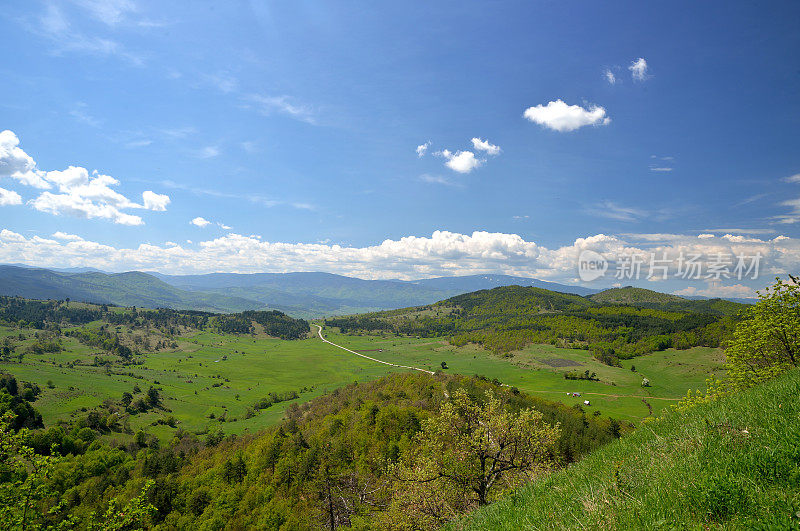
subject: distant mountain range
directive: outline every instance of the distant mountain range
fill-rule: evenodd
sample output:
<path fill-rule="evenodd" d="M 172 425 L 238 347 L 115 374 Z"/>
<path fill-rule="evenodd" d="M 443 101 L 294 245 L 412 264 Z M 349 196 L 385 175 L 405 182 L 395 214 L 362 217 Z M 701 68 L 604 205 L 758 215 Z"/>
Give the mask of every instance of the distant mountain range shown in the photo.
<path fill-rule="evenodd" d="M 412 281 L 388 280 L 367 280 L 320 272 L 235 274 L 220 273 L 200 275 L 168 275 L 142 272 L 106 273 L 95 270 L 44 269 L 14 264 L 0 266 L 0 295 L 17 295 L 29 298 L 71 299 L 81 301 L 116 304 L 121 306 L 164 307 L 220 312 L 235 312 L 252 309 L 278 309 L 290 315 L 309 318 L 366 312 L 429 304 L 462 293 L 508 285 L 533 286 L 572 294 L 587 295 L 598 292 L 588 288 L 565 285 L 528 278 L 503 275 L 480 275 L 435 278 Z"/>
<path fill-rule="evenodd" d="M 311 318 L 359 313 L 426 305 L 461 294 L 503 286 L 516 285 L 590 297 L 602 291 L 583 287 L 560 284 L 531 278 L 502 275 L 477 275 L 434 278 L 410 281 L 390 280 L 367 280 L 320 272 L 235 274 L 221 273 L 198 275 L 168 275 L 151 272 L 106 273 L 88 268 L 58 269 L 44 269 L 14 264 L 0 266 L 0 295 L 19 295 L 27 298 L 60 299 L 154 308 L 161 307 L 218 312 L 236 312 L 255 309 L 276 309 L 296 317 Z M 607 290 L 604 296 L 608 302 L 629 303 L 640 302 L 634 292 L 626 292 L 624 297 L 613 290 Z M 660 294 L 668 300 L 686 300 L 675 296 Z"/>

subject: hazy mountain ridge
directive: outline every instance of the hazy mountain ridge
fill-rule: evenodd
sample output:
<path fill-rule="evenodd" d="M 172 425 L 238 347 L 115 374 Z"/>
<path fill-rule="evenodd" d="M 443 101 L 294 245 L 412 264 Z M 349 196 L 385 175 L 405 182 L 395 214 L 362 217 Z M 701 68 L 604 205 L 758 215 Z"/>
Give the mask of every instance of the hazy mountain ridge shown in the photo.
<path fill-rule="evenodd" d="M 389 310 L 427 305 L 466 293 L 513 285 L 531 287 L 623 304 L 673 303 L 686 305 L 688 299 L 637 288 L 620 288 L 604 291 L 578 286 L 572 286 L 529 278 L 504 275 L 475 275 L 455 277 L 441 277 L 409 281 L 395 280 L 368 280 L 321 272 L 267 273 L 242 274 L 232 273 L 216 273 L 200 275 L 169 275 L 153 272 L 108 273 L 87 268 L 47 269 L 16 265 L 0 265 L 0 294 L 42 299 L 71 299 L 91 302 L 110 303 L 124 306 L 163 307 L 221 312 L 235 312 L 254 309 L 277 309 L 295 317 L 312 318 Z"/>

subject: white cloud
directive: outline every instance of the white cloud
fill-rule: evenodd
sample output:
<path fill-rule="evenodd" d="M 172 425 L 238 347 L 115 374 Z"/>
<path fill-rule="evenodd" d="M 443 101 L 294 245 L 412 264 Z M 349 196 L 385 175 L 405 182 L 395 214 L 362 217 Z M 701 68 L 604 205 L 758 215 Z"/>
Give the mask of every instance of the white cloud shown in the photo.
<path fill-rule="evenodd" d="M 301 121 L 311 124 L 315 124 L 314 110 L 309 106 L 293 103 L 290 97 L 285 95 L 279 96 L 271 96 L 260 94 L 250 94 L 243 98 L 245 102 L 255 105 L 257 110 L 263 115 L 268 116 L 276 112 L 284 114 Z"/>
<path fill-rule="evenodd" d="M 0 135 L 0 177 L 11 177 L 26 185 L 42 189 L 50 189 L 57 188 L 58 193 L 44 192 L 27 203 L 37 210 L 57 215 L 64 214 L 88 219 L 95 218 L 107 219 L 119 224 L 130 225 L 143 225 L 141 217 L 125 213 L 122 209 L 136 209 L 165 210 L 170 201 L 168 196 L 148 191 L 143 192 L 143 204 L 137 204 L 112 188 L 121 184 L 118 180 L 110 176 L 95 171 L 90 174 L 86 168 L 71 165 L 66 170 L 46 171 L 38 169 L 34 159 L 18 147 L 19 139 L 12 131 L 2 131 Z"/>
<path fill-rule="evenodd" d="M 142 66 L 144 62 L 141 56 L 129 51 L 118 42 L 110 39 L 86 34 L 74 29 L 70 21 L 56 3 L 48 3 L 45 11 L 35 22 L 26 24 L 27 29 L 38 36 L 48 39 L 52 45 L 54 53 L 75 52 L 106 57 L 115 56 L 122 58 L 134 66 Z M 121 17 L 123 12 L 104 9 L 102 5 L 106 2 L 96 1 L 98 2 L 84 2 L 99 7 L 89 12 L 98 19 L 105 18 L 104 22 L 110 23 L 114 21 L 115 17 Z M 109 5 L 122 3 L 112 1 Z"/>
<path fill-rule="evenodd" d="M 73 0 L 79 5 L 87 11 L 91 17 L 110 26 L 116 25 L 123 21 L 127 15 L 137 12 L 137 8 L 135 3 L 129 0 Z"/>
<path fill-rule="evenodd" d="M 196 217 L 190 221 L 191 224 L 201 228 L 207 226 L 212 223 L 211 222 L 202 217 Z"/>
<path fill-rule="evenodd" d="M 204 159 L 216 157 L 220 155 L 220 149 L 216 146 L 206 146 L 197 152 L 197 156 Z"/>
<path fill-rule="evenodd" d="M 220 222 L 217 222 L 217 224 L 221 229 L 226 230 L 231 230 L 232 228 L 232 227 Z"/>
<path fill-rule="evenodd" d="M 588 125 L 607 125 L 611 121 L 603 107 L 591 106 L 587 109 L 577 105 L 569 105 L 559 99 L 550 102 L 546 105 L 539 105 L 526 109 L 523 116 L 530 121 L 559 132 L 566 132 L 575 130 Z"/>
<path fill-rule="evenodd" d="M 449 186 L 458 186 L 456 183 L 444 176 L 428 174 L 423 174 L 418 177 L 420 181 L 433 184 L 439 184 Z"/>
<path fill-rule="evenodd" d="M 84 239 L 77 235 L 70 234 L 58 231 L 54 233 L 53 232 L 52 237 L 63 240 L 72 241 L 81 241 Z"/>
<path fill-rule="evenodd" d="M 648 73 L 648 65 L 645 59 L 640 57 L 631 63 L 631 64 L 628 68 L 631 72 L 632 78 L 636 81 L 643 81 L 650 77 Z"/>
<path fill-rule="evenodd" d="M 115 206 L 108 203 L 96 203 L 85 197 L 75 194 L 54 194 L 50 192 L 45 192 L 28 203 L 39 211 L 50 213 L 54 215 L 68 215 L 87 219 L 98 218 L 110 220 L 118 224 L 135 226 L 144 224 L 141 217 L 125 213 Z"/>
<path fill-rule="evenodd" d="M 659 166 L 651 166 L 649 169 L 654 172 L 669 172 L 673 171 L 673 167 Z"/>
<path fill-rule="evenodd" d="M 672 292 L 674 295 L 683 296 L 698 296 L 714 298 L 757 298 L 757 293 L 753 288 L 740 284 L 724 286 L 715 286 L 711 285 L 704 289 L 700 289 L 694 286 L 689 286 L 683 289 Z"/>
<path fill-rule="evenodd" d="M 409 236 L 364 247 L 354 247 L 335 244 L 268 242 L 255 235 L 247 236 L 233 233 L 199 242 L 191 247 L 143 244 L 133 248 L 118 248 L 91 241 L 59 241 L 35 237 L 27 238 L 8 229 L 0 232 L 0 262 L 23 262 L 44 267 L 96 266 L 100 262 L 107 271 L 153 270 L 170 273 L 324 271 L 365 278 L 408 279 L 454 275 L 500 273 L 573 283 L 577 277 L 576 261 L 581 251 L 591 249 L 609 258 L 611 271 L 616 268 L 615 257 L 639 253 L 647 256 L 654 251 L 660 258 L 664 252 L 674 263 L 680 253 L 713 256 L 717 253 L 762 255 L 759 280 L 753 284 L 767 285 L 774 276 L 800 270 L 800 239 L 783 237 L 768 239 L 726 237 L 700 240 L 696 235 L 636 235 L 618 236 L 602 234 L 580 238 L 562 247 L 548 248 L 514 234 L 477 231 L 469 235 L 439 230 L 425 237 Z M 731 278 L 722 283 L 733 285 L 731 293 L 743 296 L 735 284 L 750 283 Z"/>
<path fill-rule="evenodd" d="M 489 143 L 488 140 L 483 140 L 479 138 L 472 138 L 471 141 L 473 146 L 475 150 L 483 151 L 490 155 L 498 155 L 501 151 L 500 147 Z"/>
<path fill-rule="evenodd" d="M 158 194 L 148 190 L 142 193 L 143 201 L 143 208 L 156 211 L 166 211 L 167 204 L 168 206 L 171 201 L 169 195 Z"/>
<path fill-rule="evenodd" d="M 154 142 L 153 141 L 149 139 L 143 139 L 139 140 L 136 140 L 128 142 L 125 145 L 126 147 L 131 148 L 145 147 L 150 145 Z"/>
<path fill-rule="evenodd" d="M 600 216 L 620 221 L 629 222 L 633 222 L 638 221 L 648 215 L 646 211 L 636 208 L 622 206 L 610 201 L 602 201 L 599 205 L 590 209 L 590 213 Z"/>
<path fill-rule="evenodd" d="M 23 184 L 29 186 L 33 186 L 42 189 L 47 189 L 51 187 L 42 177 L 40 173 L 36 169 L 36 164 L 34 160 L 19 147 L 19 139 L 12 131 L 8 130 L 0 131 L 0 178 L 6 177 L 10 177 L 17 180 Z"/>
<path fill-rule="evenodd" d="M 4 188 L 0 188 L 0 206 L 20 205 L 22 202 L 21 196 L 15 192 Z"/>
<path fill-rule="evenodd" d="M 470 151 L 457 151 L 454 153 L 446 149 L 436 153 L 436 155 L 445 158 L 445 165 L 449 168 L 459 173 L 469 173 L 483 164 L 486 161 L 476 158 L 474 153 Z"/>
<path fill-rule="evenodd" d="M 431 142 L 427 142 L 425 143 L 417 146 L 416 149 L 417 156 L 421 158 L 425 155 L 428 149 L 431 145 Z"/>
<path fill-rule="evenodd" d="M 604 76 L 607 82 L 612 85 L 616 84 L 617 80 L 615 75 L 610 69 L 606 69 L 604 72 Z"/>
<path fill-rule="evenodd" d="M 784 178 L 784 181 L 790 183 L 800 183 L 800 173 Z"/>

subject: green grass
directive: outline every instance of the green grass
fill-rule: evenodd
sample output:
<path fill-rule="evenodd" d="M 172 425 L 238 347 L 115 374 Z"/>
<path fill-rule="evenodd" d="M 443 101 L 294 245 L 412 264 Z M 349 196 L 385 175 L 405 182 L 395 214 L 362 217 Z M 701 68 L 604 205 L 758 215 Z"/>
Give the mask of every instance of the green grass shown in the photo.
<path fill-rule="evenodd" d="M 178 350 L 144 354 L 142 365 L 124 367 L 116 366 L 111 369 L 135 375 L 107 374 L 105 368 L 91 366 L 98 349 L 83 345 L 71 338 L 61 338 L 66 350 L 56 354 L 26 355 L 22 363 L 0 363 L 0 368 L 23 380 L 39 383 L 43 393 L 34 405 L 42 414 L 46 426 L 79 415 L 109 399 L 115 401 L 138 385 L 145 392 L 151 385 L 162 388 L 163 404 L 168 410 L 130 416 L 130 425 L 133 430 L 143 429 L 168 439 L 176 429 L 152 424 L 173 415 L 182 429 L 196 431 L 219 428 L 228 433 L 256 432 L 279 421 L 290 402 L 278 403 L 246 420 L 246 409 L 270 392 L 298 391 L 302 403 L 350 382 L 371 380 L 401 370 L 360 358 L 314 338 L 297 341 L 202 333 L 180 339 Z M 652 405 L 654 414 L 686 394 L 686 389 L 701 387 L 710 373 L 719 373 L 722 356 L 718 349 L 696 348 L 684 351 L 669 350 L 634 359 L 638 373 L 630 372 L 630 362 L 623 368 L 611 368 L 596 361 L 584 350 L 558 348 L 547 345 L 532 345 L 511 357 L 499 357 L 472 345 L 457 348 L 439 340 L 345 335 L 324 331 L 329 340 L 355 350 L 383 350 L 364 353 L 384 361 L 436 370 L 446 361 L 449 373 L 484 375 L 543 397 L 571 405 L 591 401 L 586 410 L 637 423 L 650 413 L 642 397 Z M 562 377 L 565 370 L 596 371 L 601 382 L 567 381 Z M 541 360 L 569 360 L 581 366 L 554 368 Z M 0 339 L 4 335 L 17 336 L 21 331 L 0 328 Z M 652 388 L 643 389 L 640 385 L 643 374 L 652 381 Z M 17 348 L 32 342 L 33 330 L 22 330 L 30 338 Z M 579 399 L 566 395 L 574 390 L 583 394 Z M 50 380 L 55 386 L 52 390 L 45 385 Z M 127 334 L 127 329 L 121 326 L 121 334 Z M 224 415 L 227 422 L 215 420 Z"/>
<path fill-rule="evenodd" d="M 737 395 L 681 412 L 671 412 L 661 420 L 642 424 L 635 432 L 596 451 L 579 463 L 509 495 L 454 524 L 453 529 L 480 529 L 503 530 L 537 529 L 796 529 L 800 527 L 800 380 L 800 371 L 795 370 L 778 379 Z"/>

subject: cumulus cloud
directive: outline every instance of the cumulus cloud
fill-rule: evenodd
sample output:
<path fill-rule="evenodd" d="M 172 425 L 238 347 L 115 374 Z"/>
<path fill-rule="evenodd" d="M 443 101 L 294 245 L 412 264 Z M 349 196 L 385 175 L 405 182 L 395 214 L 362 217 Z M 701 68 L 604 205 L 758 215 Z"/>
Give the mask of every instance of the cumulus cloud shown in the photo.
<path fill-rule="evenodd" d="M 427 142 L 425 143 L 417 146 L 416 149 L 417 156 L 420 158 L 424 156 L 431 145 L 431 142 Z"/>
<path fill-rule="evenodd" d="M 650 77 L 648 73 L 648 66 L 647 62 L 644 58 L 640 57 L 632 62 L 628 68 L 631 72 L 632 78 L 636 81 L 643 81 Z"/>
<path fill-rule="evenodd" d="M 207 226 L 211 224 L 211 222 L 202 217 L 197 216 L 199 217 L 196 217 L 190 221 L 191 224 L 202 228 Z"/>
<path fill-rule="evenodd" d="M 141 217 L 125 212 L 124 209 L 144 209 L 164 211 L 171 199 L 166 195 L 156 193 L 148 190 L 142 193 L 143 204 L 136 203 L 114 189 L 121 182 L 110 176 L 94 171 L 90 173 L 87 169 L 79 166 L 70 166 L 63 170 L 46 171 L 39 169 L 33 158 L 19 148 L 19 140 L 13 132 L 7 130 L 0 132 L 0 178 L 9 177 L 25 185 L 47 190 L 56 188 L 56 192 L 46 191 L 27 203 L 37 210 L 57 215 L 69 215 L 88 219 L 97 218 L 110 220 L 117 224 L 130 225 L 140 225 L 144 223 Z M 20 199 L 17 192 L 7 191 L 7 201 L 13 201 Z M 20 204 L 16 202 L 7 202 L 2 204 Z"/>
<path fill-rule="evenodd" d="M 56 194 L 45 192 L 28 203 L 37 210 L 55 215 L 68 215 L 87 219 L 98 218 L 110 220 L 117 224 L 135 226 L 144 224 L 141 217 L 123 212 L 113 205 L 106 203 L 96 203 L 80 195 L 66 194 Z"/>
<path fill-rule="evenodd" d="M 4 188 L 0 188 L 0 206 L 18 205 L 22 203 L 21 196 L 15 192 Z"/>
<path fill-rule="evenodd" d="M 561 247 L 549 248 L 515 234 L 478 231 L 468 234 L 437 230 L 429 236 L 408 236 L 360 248 L 327 243 L 298 243 L 268 242 L 256 235 L 247 236 L 233 233 L 185 246 L 172 243 L 161 245 L 142 244 L 133 248 L 118 248 L 86 240 L 60 241 L 35 237 L 28 238 L 9 230 L 1 230 L 0 235 L 0 262 L 24 262 L 44 267 L 94 266 L 102 261 L 105 270 L 154 270 L 171 273 L 323 271 L 371 279 L 411 279 L 442 276 L 495 273 L 532 277 L 564 282 L 575 282 L 577 278 L 577 258 L 583 250 L 599 252 L 609 260 L 611 281 L 622 256 L 634 254 L 664 256 L 673 261 L 669 272 L 670 278 L 677 274 L 674 265 L 682 252 L 686 256 L 697 253 L 710 257 L 723 253 L 752 256 L 758 253 L 762 256 L 758 280 L 751 282 L 759 287 L 769 283 L 774 276 L 800 270 L 800 239 L 782 237 L 766 240 L 729 235 L 711 239 L 700 239 L 695 235 L 661 234 L 597 235 L 581 238 Z M 712 286 L 700 281 L 687 282 L 697 290 L 749 283 L 732 277 Z"/>
<path fill-rule="evenodd" d="M 84 239 L 77 235 L 70 234 L 58 231 L 54 233 L 53 232 L 52 237 L 62 240 L 71 241 L 80 241 Z"/>
<path fill-rule="evenodd" d="M 156 211 L 166 211 L 166 207 L 170 204 L 171 200 L 169 196 L 164 194 L 160 194 L 150 191 L 145 191 L 142 193 L 143 201 L 143 208 Z"/>
<path fill-rule="evenodd" d="M 217 222 L 217 224 L 221 229 L 226 230 L 231 230 L 232 228 L 232 227 L 220 222 Z"/>
<path fill-rule="evenodd" d="M 446 149 L 435 154 L 442 157 L 446 160 L 445 165 L 449 168 L 459 173 L 469 173 L 483 164 L 486 161 L 476 158 L 474 153 L 470 151 L 460 151 L 452 152 Z"/>
<path fill-rule="evenodd" d="M 607 82 L 612 85 L 616 84 L 617 80 L 615 75 L 610 69 L 606 69 L 604 72 L 604 76 Z"/>
<path fill-rule="evenodd" d="M 603 107 L 591 106 L 587 109 L 577 105 L 569 105 L 560 99 L 550 102 L 546 105 L 538 105 L 525 110 L 523 116 L 530 121 L 559 132 L 569 132 L 588 125 L 607 125 L 611 121 Z"/>
<path fill-rule="evenodd" d="M 730 286 L 714 285 L 710 285 L 705 288 L 698 288 L 695 286 L 689 286 L 683 289 L 674 291 L 673 294 L 680 296 L 698 296 L 714 298 L 757 298 L 757 293 L 753 288 L 740 284 L 728 285 Z"/>
<path fill-rule="evenodd" d="M 474 148 L 479 151 L 483 151 L 490 155 L 498 155 L 501 150 L 499 146 L 489 143 L 488 140 L 483 140 L 479 138 L 472 138 L 471 141 Z"/>
<path fill-rule="evenodd" d="M 19 140 L 15 133 L 9 130 L 0 131 L 0 178 L 9 177 L 14 179 L 25 185 L 48 190 L 51 186 L 42 178 L 41 173 L 36 170 L 36 164 L 34 160 L 19 147 Z"/>

